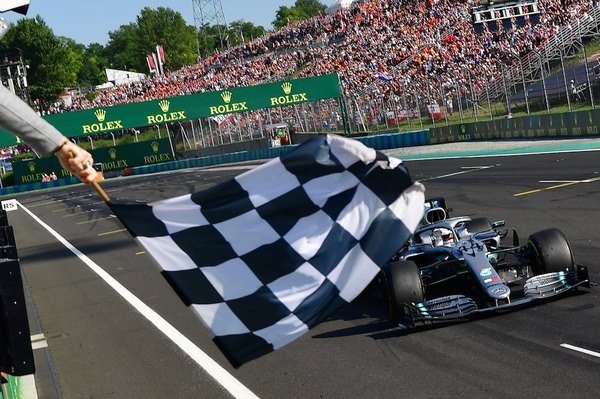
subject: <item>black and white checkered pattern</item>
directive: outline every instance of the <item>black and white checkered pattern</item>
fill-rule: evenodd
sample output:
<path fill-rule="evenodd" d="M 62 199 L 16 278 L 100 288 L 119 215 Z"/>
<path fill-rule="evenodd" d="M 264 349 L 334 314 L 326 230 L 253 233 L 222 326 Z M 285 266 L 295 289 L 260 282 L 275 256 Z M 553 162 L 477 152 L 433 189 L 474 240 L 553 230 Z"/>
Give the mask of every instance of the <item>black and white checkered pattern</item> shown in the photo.
<path fill-rule="evenodd" d="M 283 156 L 205 191 L 148 204 L 110 204 L 113 211 L 161 267 L 165 276 L 186 304 L 192 307 L 214 336 L 214 340 L 233 365 L 237 366 L 286 345 L 306 332 L 341 306 L 353 300 L 377 274 L 380 269 L 407 240 L 422 217 L 424 189 L 420 183 L 413 183 L 400 160 L 387 157 L 354 140 L 328 135 L 309 141 Z"/>

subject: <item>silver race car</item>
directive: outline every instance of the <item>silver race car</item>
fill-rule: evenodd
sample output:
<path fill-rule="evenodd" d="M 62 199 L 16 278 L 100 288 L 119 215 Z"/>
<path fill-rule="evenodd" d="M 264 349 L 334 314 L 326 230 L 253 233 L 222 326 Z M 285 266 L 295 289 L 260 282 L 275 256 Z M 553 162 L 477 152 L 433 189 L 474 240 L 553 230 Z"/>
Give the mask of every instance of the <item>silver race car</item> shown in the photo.
<path fill-rule="evenodd" d="M 390 322 L 410 329 L 418 322 L 465 318 L 486 312 L 493 312 L 560 295 L 581 286 L 590 287 L 587 267 L 576 264 L 568 241 L 560 230 L 552 228 L 531 234 L 526 245 L 520 245 L 516 230 L 505 228 L 504 221 L 490 222 L 487 218 L 449 217 L 451 209 L 447 208 L 443 197 L 427 200 L 423 220 L 410 240 L 383 269 L 380 281 L 383 285 Z M 510 241 L 510 245 L 505 245 L 504 241 Z"/>

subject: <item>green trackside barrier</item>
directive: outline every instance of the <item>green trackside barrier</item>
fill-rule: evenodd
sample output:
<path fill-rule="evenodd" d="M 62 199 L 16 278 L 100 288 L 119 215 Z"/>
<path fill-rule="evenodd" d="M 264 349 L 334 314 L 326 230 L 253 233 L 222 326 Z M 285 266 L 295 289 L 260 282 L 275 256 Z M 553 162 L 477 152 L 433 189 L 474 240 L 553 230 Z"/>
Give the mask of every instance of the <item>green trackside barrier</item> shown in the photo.
<path fill-rule="evenodd" d="M 474 123 L 445 126 L 430 129 L 430 138 L 431 144 L 435 144 L 464 141 L 531 138 L 598 137 L 599 133 L 600 119 L 600 109 L 545 115 L 534 115 L 521 117 L 482 121 Z"/>
<path fill-rule="evenodd" d="M 376 135 L 358 138 L 356 139 L 369 147 L 379 150 L 426 145 L 430 144 L 429 132 L 427 129 L 422 131 L 403 133 L 395 133 Z"/>
<path fill-rule="evenodd" d="M 136 175 L 160 172 L 186 168 L 212 166 L 222 164 L 270 159 L 279 157 L 297 146 L 291 145 L 289 146 L 278 147 L 256 150 L 239 152 L 193 159 L 189 159 L 173 162 L 134 168 L 126 172 L 127 175 Z M 380 150 L 429 144 L 429 131 L 418 131 L 420 132 L 402 133 L 397 133 L 371 136 L 361 137 L 356 139 L 369 147 Z"/>
<path fill-rule="evenodd" d="M 159 164 L 132 168 L 124 171 L 124 175 L 141 175 L 145 174 L 169 171 L 188 168 L 205 167 L 231 163 L 254 161 L 276 158 L 296 147 L 294 144 L 289 146 L 285 146 L 259 150 L 251 151 L 247 151 L 206 157 L 182 160 L 173 162 Z"/>
<path fill-rule="evenodd" d="M 55 187 L 60 187 L 80 183 L 79 179 L 73 176 L 61 178 L 55 181 L 45 182 L 38 182 L 30 183 L 19 185 L 11 186 L 0 189 L 0 195 L 11 194 L 15 194 L 37 190 Z"/>
<path fill-rule="evenodd" d="M 23 396 L 20 384 L 19 383 L 19 377 L 16 377 L 2 373 L 3 383 L 5 379 L 7 381 L 2 384 L 0 392 L 0 399 L 27 399 L 23 397 Z"/>
<path fill-rule="evenodd" d="M 147 174 L 181 169 L 212 166 L 231 163 L 264 160 L 278 157 L 296 147 L 295 145 L 270 148 L 197 158 L 133 167 L 123 168 L 121 173 L 126 176 Z M 377 150 L 429 144 L 429 131 L 424 131 L 405 133 L 397 133 L 362 137 L 356 139 L 366 145 Z M 7 187 L 0 189 L 0 195 L 14 194 L 53 187 L 59 187 L 79 183 L 77 177 L 66 176 L 54 181 L 43 183 L 39 181 Z"/>
<path fill-rule="evenodd" d="M 172 161 L 174 160 L 169 139 L 166 138 L 92 150 L 90 151 L 95 163 L 102 163 L 102 170 L 106 172 L 116 170 L 122 170 L 128 168 Z M 44 174 L 50 175 L 53 171 L 60 178 L 71 178 L 70 174 L 62 168 L 57 157 L 53 156 L 47 157 L 17 162 L 13 162 L 13 171 L 16 185 L 37 186 L 36 183 L 40 183 L 43 188 L 45 184 L 40 182 Z M 65 184 L 57 180 L 49 183 L 48 187 Z M 66 179 L 67 184 L 70 184 L 71 179 Z"/>

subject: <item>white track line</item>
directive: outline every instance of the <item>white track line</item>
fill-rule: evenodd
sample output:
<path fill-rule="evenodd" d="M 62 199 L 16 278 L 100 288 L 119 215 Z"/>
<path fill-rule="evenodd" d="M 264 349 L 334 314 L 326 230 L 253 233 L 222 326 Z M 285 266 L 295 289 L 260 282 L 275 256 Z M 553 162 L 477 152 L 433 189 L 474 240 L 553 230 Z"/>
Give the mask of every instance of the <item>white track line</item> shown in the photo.
<path fill-rule="evenodd" d="M 41 334 L 32 335 L 31 338 L 32 346 L 32 350 L 42 349 L 48 347 L 48 346 L 47 342 L 43 333 L 39 333 Z"/>
<path fill-rule="evenodd" d="M 75 255 L 129 303 L 168 338 L 188 355 L 223 387 L 236 398 L 258 398 L 255 394 L 246 387 L 192 342 L 171 325 L 157 313 L 139 299 L 99 266 L 60 235 L 53 229 L 20 203 L 18 203 L 19 207 L 27 213 L 39 224 Z"/>
<path fill-rule="evenodd" d="M 495 154 L 491 149 L 489 153 L 473 155 L 465 155 L 463 154 L 459 155 L 443 156 L 443 153 L 432 153 L 429 157 L 427 156 L 404 159 L 403 156 L 411 157 L 411 154 L 397 154 L 392 156 L 403 160 L 403 162 L 438 160 L 455 159 L 478 158 L 507 157 L 523 156 L 552 154 L 567 153 L 586 152 L 599 151 L 600 149 L 596 148 L 589 149 L 578 149 L 556 150 L 552 150 L 536 152 L 518 153 L 513 153 L 515 152 Z M 505 149 L 497 149 L 500 151 L 505 151 Z"/>
<path fill-rule="evenodd" d="M 419 180 L 422 181 L 428 181 L 446 178 L 449 177 L 465 174 L 487 169 L 494 168 L 495 166 L 491 165 L 493 166 L 484 166 L 473 168 L 467 168 L 463 167 L 462 169 L 467 169 L 460 172 L 457 172 L 439 176 L 437 176 L 425 179 Z"/>
<path fill-rule="evenodd" d="M 38 395 L 37 390 L 35 383 L 35 378 L 33 373 L 29 375 L 25 375 L 18 378 L 19 384 L 21 388 L 21 396 L 19 397 L 30 399 L 38 399 Z"/>
<path fill-rule="evenodd" d="M 564 348 L 583 353 L 591 356 L 598 357 L 600 358 L 600 353 L 589 350 L 568 344 L 561 344 L 560 346 Z"/>
<path fill-rule="evenodd" d="M 591 183 L 600 180 L 600 177 L 596 177 L 598 178 L 593 178 L 581 180 L 542 180 L 538 182 L 543 183 L 548 183 L 552 184 L 557 183 L 557 184 L 564 183 Z"/>

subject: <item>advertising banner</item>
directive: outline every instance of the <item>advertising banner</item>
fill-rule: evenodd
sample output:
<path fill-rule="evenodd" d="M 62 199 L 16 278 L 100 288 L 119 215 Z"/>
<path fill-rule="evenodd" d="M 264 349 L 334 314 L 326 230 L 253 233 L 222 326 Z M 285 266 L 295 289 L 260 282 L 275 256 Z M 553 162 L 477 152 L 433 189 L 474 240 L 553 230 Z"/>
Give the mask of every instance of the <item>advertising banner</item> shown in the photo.
<path fill-rule="evenodd" d="M 169 141 L 169 138 L 161 139 L 92 150 L 90 151 L 94 159 L 94 163 L 101 163 L 104 171 L 121 170 L 133 167 L 142 166 L 174 161 Z M 70 176 L 70 173 L 63 169 L 60 164 L 56 156 L 44 157 L 46 158 L 35 159 L 13 163 L 13 168 L 15 179 L 15 184 L 18 185 L 37 182 L 41 182 L 45 175 L 50 175 L 53 173 L 59 178 Z"/>
<path fill-rule="evenodd" d="M 131 128 L 135 128 L 208 117 L 215 117 L 239 112 L 284 106 L 341 97 L 338 74 L 325 75 L 246 87 L 234 88 L 218 91 L 166 98 L 157 100 L 84 110 L 44 116 L 47 121 L 68 137 L 76 137 Z M 0 129 L 0 147 L 17 144 L 16 137 Z"/>
<path fill-rule="evenodd" d="M 587 136 L 598 136 L 600 132 L 598 128 L 600 124 L 600 110 L 587 110 L 547 115 L 534 115 L 515 118 L 498 119 L 458 125 L 442 126 L 430 129 L 432 144 L 461 141 L 530 138 L 553 138 Z"/>

